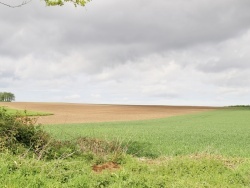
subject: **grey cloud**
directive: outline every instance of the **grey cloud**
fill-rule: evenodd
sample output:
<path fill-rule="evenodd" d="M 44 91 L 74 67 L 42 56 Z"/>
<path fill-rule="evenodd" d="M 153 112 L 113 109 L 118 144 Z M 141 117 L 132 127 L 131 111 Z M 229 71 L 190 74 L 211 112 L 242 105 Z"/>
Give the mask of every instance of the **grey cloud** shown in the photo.
<path fill-rule="evenodd" d="M 222 43 L 220 43 L 216 45 L 212 45 L 198 49 L 196 48 L 192 49 L 193 53 L 195 52 L 197 54 L 192 58 L 196 61 L 192 64 L 195 64 L 197 69 L 204 72 L 209 73 L 218 73 L 236 70 L 240 71 L 241 70 L 248 70 L 250 69 L 249 58 L 250 60 L 249 50 L 250 34 L 250 30 L 248 30 L 245 34 L 240 37 L 231 39 Z M 202 49 L 207 49 L 205 50 L 200 50 Z"/>
<path fill-rule="evenodd" d="M 244 89 L 244 90 L 249 88 L 250 78 L 249 71 L 247 70 L 234 70 L 230 71 L 230 70 L 225 73 L 226 74 L 211 75 L 210 82 L 217 86 L 221 88 L 228 88 L 229 90 L 232 88 L 237 89 L 239 90 Z"/>
<path fill-rule="evenodd" d="M 182 49 L 188 47 L 198 44 L 219 42 L 238 35 L 245 31 L 249 26 L 250 15 L 248 9 L 250 5 L 249 1 L 222 1 L 211 4 L 209 1 L 193 1 L 192 3 L 185 1 L 171 1 L 145 2 L 137 1 L 135 6 L 131 6 L 126 0 L 127 4 L 119 2 L 113 2 L 115 9 L 106 6 L 100 13 L 99 17 L 95 16 L 90 11 L 90 20 L 91 24 L 87 21 L 80 31 L 72 25 L 71 29 L 64 31 L 68 39 L 67 44 L 77 44 L 73 47 L 84 49 L 82 54 L 100 66 L 106 66 L 125 62 L 126 60 L 139 58 L 152 53 L 165 53 L 166 51 Z M 143 3 L 144 7 L 140 8 Z"/>
<path fill-rule="evenodd" d="M 15 77 L 15 73 L 12 71 L 8 70 L 4 71 L 6 70 L 0 70 L 0 78 L 2 79 L 7 78 L 11 78 Z"/>
<path fill-rule="evenodd" d="M 209 42 L 216 42 L 225 40 L 241 33 L 249 27 L 250 23 L 250 2 L 246 0 L 238 1 L 234 0 L 226 1 L 212 2 L 207 0 L 201 1 L 195 0 L 190 2 L 181 0 L 173 1 L 166 1 L 162 0 L 155 2 L 142 0 L 136 1 L 125 1 L 121 2 L 112 0 L 104 2 L 100 2 L 97 0 L 87 4 L 86 11 L 83 9 L 78 9 L 68 6 L 61 8 L 44 8 L 42 3 L 33 3 L 26 7 L 17 10 L 17 14 L 9 15 L 9 10 L 3 9 L 1 18 L 7 18 L 7 23 L 18 24 L 19 27 L 5 26 L 6 30 L 0 33 L 6 39 L 1 39 L 0 52 L 3 55 L 7 55 L 12 57 L 16 56 L 20 57 L 29 54 L 41 58 L 46 57 L 50 58 L 53 57 L 53 53 L 60 54 L 62 58 L 76 51 L 100 66 L 106 66 L 119 63 L 124 63 L 125 60 L 143 57 L 146 54 L 163 52 Z"/>
<path fill-rule="evenodd" d="M 250 69 L 249 61 L 250 60 L 246 58 L 234 57 L 229 58 L 225 57 L 220 58 L 222 59 L 216 59 L 210 60 L 205 63 L 198 65 L 198 69 L 199 69 L 205 72 L 219 72 L 217 73 L 224 71 L 232 70 L 237 69 L 239 70 Z"/>
<path fill-rule="evenodd" d="M 153 97 L 167 99 L 179 98 L 181 96 L 177 93 L 175 93 L 170 91 L 166 91 L 161 93 L 157 91 L 154 93 L 149 94 L 148 93 L 147 98 L 148 96 Z"/>

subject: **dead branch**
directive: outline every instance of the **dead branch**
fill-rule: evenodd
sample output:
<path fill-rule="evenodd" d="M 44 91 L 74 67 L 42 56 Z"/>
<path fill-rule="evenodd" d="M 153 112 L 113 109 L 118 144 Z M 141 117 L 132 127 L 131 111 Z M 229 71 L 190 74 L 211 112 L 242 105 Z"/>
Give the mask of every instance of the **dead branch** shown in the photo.
<path fill-rule="evenodd" d="M 4 3 L 0 1 L 0 4 L 11 8 L 15 8 L 20 7 L 27 4 L 31 2 L 33 0 L 28 0 L 30 1 L 24 1 L 20 4 L 16 5 L 12 5 L 5 3 Z"/>

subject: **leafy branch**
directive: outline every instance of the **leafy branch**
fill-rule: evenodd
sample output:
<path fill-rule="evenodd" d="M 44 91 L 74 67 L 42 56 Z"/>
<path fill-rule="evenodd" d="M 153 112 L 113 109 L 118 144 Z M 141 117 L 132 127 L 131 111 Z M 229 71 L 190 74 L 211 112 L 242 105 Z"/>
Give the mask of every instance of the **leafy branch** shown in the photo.
<path fill-rule="evenodd" d="M 85 6 L 86 3 L 92 0 L 44 0 L 47 6 L 62 6 L 67 2 L 73 3 L 75 7 L 76 6 Z M 24 1 L 20 4 L 16 5 L 11 5 L 7 3 L 1 2 L 0 0 L 0 4 L 11 8 L 15 8 L 20 7 L 27 4 L 31 2 L 33 0 L 27 0 L 29 1 Z"/>

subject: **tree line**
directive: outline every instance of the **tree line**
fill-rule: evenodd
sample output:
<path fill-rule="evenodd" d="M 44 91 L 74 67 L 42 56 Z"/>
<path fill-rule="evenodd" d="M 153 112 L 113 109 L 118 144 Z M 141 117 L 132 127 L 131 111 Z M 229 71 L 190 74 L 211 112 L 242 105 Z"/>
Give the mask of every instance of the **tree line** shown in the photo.
<path fill-rule="evenodd" d="M 0 102 L 10 102 L 15 100 L 15 95 L 13 93 L 7 92 L 0 92 Z"/>

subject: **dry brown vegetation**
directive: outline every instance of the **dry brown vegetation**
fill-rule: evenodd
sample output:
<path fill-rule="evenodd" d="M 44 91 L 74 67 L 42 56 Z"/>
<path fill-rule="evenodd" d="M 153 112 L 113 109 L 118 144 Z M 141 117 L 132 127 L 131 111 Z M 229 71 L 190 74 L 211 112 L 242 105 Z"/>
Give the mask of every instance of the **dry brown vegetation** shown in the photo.
<path fill-rule="evenodd" d="M 103 171 L 104 170 L 108 170 L 112 171 L 113 170 L 120 169 L 120 166 L 116 163 L 112 162 L 108 162 L 103 164 L 97 165 L 92 166 L 92 170 L 96 172 L 100 172 L 99 173 Z"/>
<path fill-rule="evenodd" d="M 25 110 L 39 111 L 52 113 L 55 115 L 39 117 L 38 122 L 44 124 L 50 124 L 73 123 L 101 122 L 117 121 L 121 121 L 140 120 L 160 118 L 169 117 L 179 115 L 194 113 L 217 109 L 216 107 L 192 106 L 168 106 L 146 105 L 104 105 L 84 104 L 62 103 L 49 103 L 27 102 L 19 102 L 5 103 L 1 102 L 0 106 L 5 106 L 16 109 Z"/>

